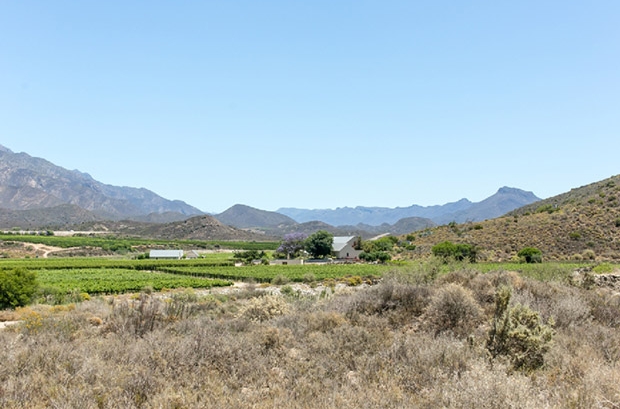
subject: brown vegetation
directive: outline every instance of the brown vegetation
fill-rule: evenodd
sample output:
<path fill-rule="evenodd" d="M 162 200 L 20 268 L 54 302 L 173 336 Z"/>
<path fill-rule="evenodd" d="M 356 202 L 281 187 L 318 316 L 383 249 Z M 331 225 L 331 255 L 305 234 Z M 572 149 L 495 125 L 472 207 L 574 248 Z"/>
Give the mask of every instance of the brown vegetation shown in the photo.
<path fill-rule="evenodd" d="M 434 266 L 422 265 L 385 277 L 380 284 L 344 295 L 310 297 L 267 295 L 251 290 L 235 295 L 206 295 L 184 292 L 162 299 L 158 293 L 120 299 L 101 298 L 75 305 L 51 307 L 37 306 L 16 311 L 23 323 L 1 331 L 0 406 L 6 408 L 78 407 L 83 408 L 197 408 L 216 407 L 239 408 L 418 408 L 435 407 L 458 408 L 616 408 L 620 406 L 620 297 L 610 289 L 582 285 L 568 279 L 543 283 L 507 271 L 482 274 L 468 267 L 438 277 Z M 541 339 L 534 366 L 519 366 L 520 346 L 510 335 L 535 343 L 536 332 L 553 323 L 552 339 Z M 511 320 L 530 326 L 510 332 L 492 324 L 504 313 L 497 306 L 501 289 L 510 289 Z M 500 334 L 504 341 L 502 353 L 496 353 Z"/>

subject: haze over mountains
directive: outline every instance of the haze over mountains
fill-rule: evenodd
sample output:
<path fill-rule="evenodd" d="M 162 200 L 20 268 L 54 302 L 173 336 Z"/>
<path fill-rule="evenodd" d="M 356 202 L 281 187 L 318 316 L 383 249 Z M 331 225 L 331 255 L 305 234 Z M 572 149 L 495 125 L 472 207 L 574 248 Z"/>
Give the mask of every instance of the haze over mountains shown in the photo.
<path fill-rule="evenodd" d="M 113 226 L 138 233 L 171 236 L 176 232 L 197 237 L 200 228 L 216 229 L 230 239 L 251 239 L 261 236 L 251 236 L 248 232 L 260 233 L 263 237 L 278 237 L 291 232 L 311 233 L 322 228 L 336 234 L 355 234 L 365 236 L 384 233 L 401 234 L 451 222 L 478 221 L 497 217 L 522 206 L 541 200 L 532 193 L 513 188 L 503 187 L 494 195 L 478 203 L 463 199 L 453 203 L 426 207 L 414 205 L 400 208 L 363 207 L 314 210 L 285 208 L 270 212 L 243 205 L 236 205 L 213 217 L 182 201 L 166 199 L 145 188 L 121 187 L 104 184 L 95 180 L 89 174 L 59 167 L 44 159 L 33 157 L 25 153 L 15 153 L 0 144 L 0 228 L 22 227 L 28 230 L 48 226 L 75 226 L 80 224 L 93 226 L 98 222 L 115 222 L 126 220 L 135 222 L 131 228 L 126 224 Z M 152 224 L 170 224 L 165 229 L 148 227 Z M 226 230 L 224 226 L 233 226 L 238 232 Z M 195 218 L 190 229 L 186 220 Z M 212 233 L 204 232 L 203 237 L 213 237 Z"/>
<path fill-rule="evenodd" d="M 290 217 L 300 223 L 313 220 L 319 220 L 332 225 L 356 225 L 360 223 L 373 226 L 377 226 L 385 223 L 393 224 L 402 219 L 413 217 L 430 219 L 434 224 L 446 224 L 453 221 L 460 223 L 471 221 L 478 221 L 498 217 L 519 207 L 533 203 L 539 200 L 533 193 L 514 188 L 502 187 L 492 196 L 480 202 L 474 203 L 465 198 L 453 203 L 425 207 L 416 205 L 405 207 L 390 208 L 380 207 L 364 207 L 360 206 L 353 208 L 348 207 L 338 208 L 334 210 L 328 209 L 311 210 L 292 208 L 281 208 L 276 211 Z"/>

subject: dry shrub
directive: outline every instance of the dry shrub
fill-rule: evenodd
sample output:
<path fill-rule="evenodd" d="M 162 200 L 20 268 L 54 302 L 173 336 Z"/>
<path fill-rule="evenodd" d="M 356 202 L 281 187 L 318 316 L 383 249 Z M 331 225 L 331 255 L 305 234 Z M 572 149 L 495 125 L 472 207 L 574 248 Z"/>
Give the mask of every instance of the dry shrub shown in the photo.
<path fill-rule="evenodd" d="M 342 310 L 347 317 L 354 320 L 359 320 L 358 314 L 385 316 L 393 326 L 400 326 L 411 322 L 416 317 L 421 316 L 430 302 L 432 292 L 429 286 L 400 281 L 396 278 L 388 278 L 377 285 L 363 291 L 358 292 L 345 300 L 335 300 L 336 308 Z"/>
<path fill-rule="evenodd" d="M 457 284 L 449 284 L 438 290 L 427 309 L 425 316 L 428 327 L 436 334 L 447 332 L 452 333 L 458 337 L 463 337 L 471 334 L 482 320 L 482 310 L 470 291 Z"/>
<path fill-rule="evenodd" d="M 265 321 L 290 312 L 290 307 L 286 300 L 281 296 L 270 294 L 269 294 L 253 298 L 247 301 L 245 305 L 242 306 L 238 314 L 238 318 L 243 318 L 252 321 Z"/>
<path fill-rule="evenodd" d="M 527 280 L 526 284 L 521 291 L 516 291 L 514 295 L 514 302 L 524 305 L 539 312 L 543 319 L 548 320 L 553 318 L 556 328 L 567 328 L 573 326 L 582 325 L 592 319 L 591 308 L 587 301 L 587 296 L 585 291 L 581 289 L 569 287 L 556 282 L 543 283 L 532 280 Z"/>
<path fill-rule="evenodd" d="M 105 331 L 117 333 L 126 333 L 141 337 L 158 327 L 164 320 L 165 303 L 151 295 L 145 293 L 141 293 L 137 300 L 125 300 L 114 304 L 112 313 L 106 323 L 105 327 Z"/>
<path fill-rule="evenodd" d="M 398 386 L 408 393 L 418 394 L 422 391 L 432 389 L 441 384 L 451 376 L 459 376 L 469 369 L 470 363 L 480 358 L 476 356 L 476 351 L 463 341 L 450 336 L 441 335 L 437 337 L 424 332 L 415 333 L 409 332 L 397 336 L 385 352 L 381 352 L 381 358 L 389 368 L 388 372 Z"/>
<path fill-rule="evenodd" d="M 305 320 L 309 332 L 317 331 L 324 332 L 330 331 L 340 326 L 345 324 L 347 322 L 345 317 L 339 313 L 334 311 L 320 311 L 306 315 Z"/>
<path fill-rule="evenodd" d="M 460 372 L 458 376 L 449 377 L 442 383 L 440 388 L 433 388 L 424 391 L 422 407 L 453 408 L 457 409 L 488 408 L 540 409 L 550 407 L 548 396 L 534 386 L 528 377 L 518 374 L 508 375 L 507 368 L 501 365 L 490 367 L 483 362 L 475 361 L 467 371 Z"/>
<path fill-rule="evenodd" d="M 599 289 L 596 291 L 591 291 L 587 293 L 587 301 L 590 307 L 593 318 L 602 325 L 614 328 L 620 328 L 620 294 L 608 289 Z"/>
<path fill-rule="evenodd" d="M 481 274 L 477 271 L 472 269 L 460 269 L 448 273 L 438 278 L 435 283 L 440 285 L 445 284 L 457 284 L 463 287 L 468 287 L 471 280 Z"/>

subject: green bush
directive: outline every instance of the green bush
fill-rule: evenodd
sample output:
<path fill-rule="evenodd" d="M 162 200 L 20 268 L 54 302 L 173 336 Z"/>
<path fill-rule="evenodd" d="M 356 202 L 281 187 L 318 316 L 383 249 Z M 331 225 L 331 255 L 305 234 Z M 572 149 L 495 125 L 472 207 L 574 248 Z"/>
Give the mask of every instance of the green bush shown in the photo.
<path fill-rule="evenodd" d="M 531 247 L 525 247 L 518 252 L 517 255 L 521 260 L 527 263 L 542 263 L 542 253 L 539 249 Z"/>
<path fill-rule="evenodd" d="M 19 268 L 11 270 L 0 270 L 0 308 L 3 309 L 24 306 L 31 302 L 33 297 L 37 291 L 38 285 L 35 273 L 25 269 Z"/>
<path fill-rule="evenodd" d="M 451 259 L 459 261 L 467 260 L 471 262 L 476 262 L 477 254 L 477 250 L 475 246 L 468 244 L 461 243 L 457 244 L 447 241 L 435 245 L 431 249 L 431 251 L 434 256 L 439 257 L 447 261 Z"/>
<path fill-rule="evenodd" d="M 375 251 L 367 252 L 363 251 L 365 252 L 360 253 L 359 258 L 364 261 L 371 262 L 378 261 L 382 263 L 386 263 L 385 262 L 390 260 L 391 259 L 391 255 L 387 252 L 383 251 Z"/>
<path fill-rule="evenodd" d="M 554 212 L 559 211 L 559 207 L 555 206 L 551 204 L 546 204 L 538 207 L 535 212 L 537 213 L 541 213 L 546 212 L 550 214 Z"/>

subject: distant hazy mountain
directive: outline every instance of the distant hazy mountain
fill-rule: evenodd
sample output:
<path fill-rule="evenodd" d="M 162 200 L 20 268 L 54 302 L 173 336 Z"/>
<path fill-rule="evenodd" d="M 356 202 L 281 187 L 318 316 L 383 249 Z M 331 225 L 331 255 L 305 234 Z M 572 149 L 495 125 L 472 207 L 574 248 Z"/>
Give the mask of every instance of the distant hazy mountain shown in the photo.
<path fill-rule="evenodd" d="M 282 226 L 294 225 L 298 223 L 289 217 L 276 212 L 267 211 L 258 209 L 244 205 L 238 204 L 233 206 L 221 213 L 214 216 L 216 219 L 225 224 L 239 228 L 275 228 Z"/>
<path fill-rule="evenodd" d="M 168 200 L 144 188 L 121 187 L 104 184 L 93 179 L 90 175 L 77 171 L 71 171 L 55 165 L 45 159 L 32 157 L 25 153 L 14 153 L 9 149 L 0 145 L 0 208 L 17 211 L 51 208 L 66 205 L 74 205 L 91 213 L 98 218 L 115 220 L 136 218 L 141 219 L 155 218 L 152 214 L 163 215 L 167 214 L 172 218 L 166 218 L 167 221 L 204 214 L 198 209 L 178 200 Z"/>
<path fill-rule="evenodd" d="M 480 202 L 474 203 L 466 199 L 451 203 L 426 207 L 417 205 L 406 207 L 389 208 L 381 207 L 346 207 L 334 209 L 317 209 L 313 210 L 293 208 L 281 208 L 276 211 L 290 217 L 300 223 L 312 220 L 318 220 L 335 226 L 348 225 L 356 225 L 360 223 L 372 226 L 379 226 L 384 223 L 393 224 L 402 219 L 413 217 L 429 219 L 438 224 L 444 224 L 453 221 L 459 222 L 478 221 L 497 217 L 522 206 L 541 200 L 532 193 L 514 188 L 502 187 L 494 195 Z"/>
<path fill-rule="evenodd" d="M 476 203 L 473 203 L 469 208 L 439 217 L 434 220 L 439 224 L 446 224 L 452 221 L 456 221 L 458 223 L 462 223 L 470 221 L 481 221 L 496 218 L 502 216 L 511 211 L 542 200 L 531 192 L 509 187 L 502 187 L 493 195 L 488 198 Z"/>
<path fill-rule="evenodd" d="M 402 234 L 435 226 L 434 222 L 429 219 L 415 217 L 402 219 L 392 225 L 387 223 L 377 226 L 365 224 L 334 226 L 321 221 L 310 221 L 299 223 L 289 217 L 276 212 L 266 211 L 243 205 L 238 204 L 213 217 L 223 223 L 241 229 L 251 229 L 271 236 L 280 237 L 292 232 L 311 234 L 319 230 L 326 230 L 335 235 L 357 235 L 367 238 L 383 233 Z"/>

